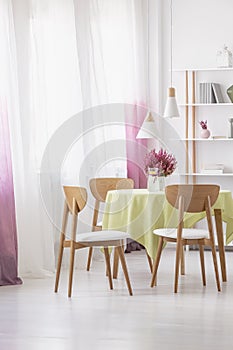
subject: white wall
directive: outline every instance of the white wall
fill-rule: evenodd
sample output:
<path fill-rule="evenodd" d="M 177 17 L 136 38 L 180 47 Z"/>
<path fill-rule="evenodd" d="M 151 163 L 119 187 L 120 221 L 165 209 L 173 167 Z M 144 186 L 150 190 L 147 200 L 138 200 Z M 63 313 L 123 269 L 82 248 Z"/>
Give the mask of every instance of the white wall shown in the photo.
<path fill-rule="evenodd" d="M 233 0 L 173 0 L 173 69 L 216 67 L 216 53 L 225 43 L 233 52 L 233 37 L 232 33 L 233 21 Z M 161 93 L 163 98 L 163 104 L 165 103 L 166 91 L 170 81 L 170 0 L 161 0 L 161 14 L 162 24 L 161 28 L 162 36 L 162 61 L 161 70 L 163 73 L 163 85 Z M 177 73 L 173 74 L 174 81 Z M 177 94 L 179 98 L 179 90 Z"/>
<path fill-rule="evenodd" d="M 215 66 L 216 64 L 216 52 L 224 43 L 228 45 L 231 50 L 233 49 L 233 38 L 232 34 L 233 18 L 233 0 L 173 0 L 173 48 L 174 58 L 173 56 L 174 67 L 178 68 L 183 67 L 192 67 Z M 164 28 L 169 24 L 169 14 L 170 0 L 162 0 L 164 13 L 163 17 L 164 23 Z M 167 54 L 168 45 L 164 48 L 164 53 Z M 166 12 L 168 15 L 164 16 Z"/>

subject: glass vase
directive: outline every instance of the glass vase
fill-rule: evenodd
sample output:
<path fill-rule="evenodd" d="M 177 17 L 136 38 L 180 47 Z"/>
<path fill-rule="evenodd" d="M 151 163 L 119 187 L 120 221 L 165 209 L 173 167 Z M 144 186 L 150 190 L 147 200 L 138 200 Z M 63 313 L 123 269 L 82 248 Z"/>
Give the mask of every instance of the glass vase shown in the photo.
<path fill-rule="evenodd" d="M 164 191 L 165 187 L 165 176 L 160 176 L 156 175 L 156 170 L 152 168 L 150 168 L 148 172 L 147 188 L 149 192 L 155 192 Z"/>

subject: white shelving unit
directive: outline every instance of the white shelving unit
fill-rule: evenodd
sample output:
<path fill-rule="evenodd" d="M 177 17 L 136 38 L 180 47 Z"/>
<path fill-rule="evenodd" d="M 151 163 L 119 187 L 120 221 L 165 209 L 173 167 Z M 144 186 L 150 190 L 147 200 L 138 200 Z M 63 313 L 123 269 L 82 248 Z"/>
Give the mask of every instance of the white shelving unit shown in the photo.
<path fill-rule="evenodd" d="M 227 88 L 233 84 L 233 68 L 189 68 L 185 69 L 177 69 L 173 71 L 177 73 L 179 80 L 185 83 L 185 89 L 178 87 L 177 91 L 184 90 L 181 103 L 178 103 L 185 118 L 185 137 L 181 139 L 185 144 L 186 154 L 185 171 L 179 175 L 185 176 L 186 182 L 207 182 L 211 179 L 216 182 L 216 177 L 220 183 L 223 179 L 232 182 L 233 172 L 233 157 L 231 156 L 233 151 L 233 138 L 227 138 L 227 117 L 233 117 L 233 103 L 231 103 L 226 93 Z M 203 81 L 208 82 L 217 82 L 221 84 L 223 91 L 225 103 L 199 103 L 199 100 L 197 99 L 199 83 Z M 216 163 L 223 163 L 226 171 L 222 174 L 201 173 L 202 164 L 208 161 Z M 216 138 L 212 137 L 205 139 L 198 137 L 198 128 L 200 129 L 198 121 L 207 120 L 208 124 L 214 125 L 215 129 L 211 136 L 216 136 Z M 233 193 L 233 182 L 230 189 Z M 180 79 L 181 74 L 184 79 Z"/>
<path fill-rule="evenodd" d="M 179 141 L 184 143 L 186 152 L 186 156 L 184 169 L 179 173 L 187 183 L 218 183 L 222 190 L 230 190 L 233 194 L 233 138 L 228 138 L 228 118 L 233 118 L 233 105 L 226 93 L 227 88 L 233 84 L 233 68 L 188 68 L 175 70 L 174 79 L 174 84 L 176 88 L 178 99 L 178 103 L 182 117 L 179 125 L 181 136 Z M 199 82 L 215 82 L 221 84 L 222 90 L 224 97 L 224 103 L 199 103 L 198 92 Z M 224 164 L 224 171 L 222 174 L 210 173 L 206 174 L 201 172 L 203 164 L 219 163 Z M 199 132 L 201 128 L 198 121 L 207 119 L 208 127 L 211 131 L 211 135 L 209 139 L 199 138 Z M 231 251 L 233 247 L 230 247 Z"/>

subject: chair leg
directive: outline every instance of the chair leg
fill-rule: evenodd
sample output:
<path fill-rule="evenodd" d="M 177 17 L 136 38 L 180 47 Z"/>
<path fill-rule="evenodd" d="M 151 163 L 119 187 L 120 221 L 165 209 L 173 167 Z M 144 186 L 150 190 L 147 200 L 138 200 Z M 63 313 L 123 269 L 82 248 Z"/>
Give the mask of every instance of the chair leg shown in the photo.
<path fill-rule="evenodd" d="M 107 276 L 108 276 L 109 284 L 111 291 L 113 288 L 112 280 L 111 271 L 110 260 L 109 251 L 108 247 L 105 247 L 104 250 L 105 259 L 106 263 Z"/>
<path fill-rule="evenodd" d="M 72 291 L 72 284 L 73 276 L 74 260 L 75 250 L 74 243 L 75 242 L 71 241 L 70 252 L 70 259 L 69 276 L 68 293 L 68 297 L 71 297 Z"/>
<path fill-rule="evenodd" d="M 118 275 L 119 259 L 119 257 L 118 252 L 116 248 L 114 248 L 114 255 L 113 270 L 113 279 L 117 279 Z"/>
<path fill-rule="evenodd" d="M 214 266 L 216 281 L 218 291 L 221 291 L 219 276 L 218 269 L 217 261 L 216 252 L 215 246 L 216 245 L 212 244 L 211 249 L 212 249 L 212 253 Z"/>
<path fill-rule="evenodd" d="M 149 265 L 149 267 L 152 274 L 153 268 L 153 262 L 147 251 L 146 252 L 147 257 Z"/>
<path fill-rule="evenodd" d="M 181 262 L 180 271 L 181 275 L 185 275 L 185 258 L 184 245 L 181 250 Z"/>
<path fill-rule="evenodd" d="M 174 293 L 177 293 L 178 287 L 179 270 L 179 269 L 181 258 L 182 251 L 180 251 L 184 248 L 183 247 L 181 243 L 181 241 L 177 241 L 176 252 L 176 257 L 175 274 L 174 291 Z"/>
<path fill-rule="evenodd" d="M 124 254 L 123 250 L 123 246 L 119 246 L 114 248 L 117 250 L 121 263 L 123 271 L 127 285 L 128 289 L 130 295 L 132 296 L 133 294 L 130 281 L 129 277 L 126 263 Z"/>
<path fill-rule="evenodd" d="M 204 254 L 204 249 L 203 245 L 199 244 L 200 258 L 201 266 L 202 276 L 203 286 L 206 286 L 206 280 L 205 269 Z"/>
<path fill-rule="evenodd" d="M 221 209 L 214 209 L 215 220 L 216 226 L 216 230 L 218 243 L 219 251 L 220 263 L 222 275 L 222 281 L 225 282 L 227 281 L 226 262 L 225 256 L 224 241 L 223 237 L 224 237 L 223 233 L 222 220 L 222 214 Z"/>
<path fill-rule="evenodd" d="M 57 266 L 56 277 L 55 283 L 55 287 L 54 292 L 56 293 L 58 290 L 59 281 L 60 277 L 61 265 L 62 264 L 63 252 L 64 249 L 63 244 L 65 239 L 65 235 L 62 233 L 61 232 L 60 239 L 59 250 Z"/>
<path fill-rule="evenodd" d="M 93 248 L 91 247 L 89 247 L 88 257 L 87 264 L 87 271 L 91 270 L 90 269 L 91 262 L 92 258 Z"/>
<path fill-rule="evenodd" d="M 60 236 L 59 250 L 58 257 L 57 268 L 55 284 L 55 288 L 54 291 L 57 292 L 58 290 L 59 281 L 60 277 L 61 266 L 62 262 L 63 254 L 64 247 L 65 235 L 67 224 L 68 217 L 69 213 L 69 209 L 67 204 L 65 200 L 64 207 L 63 216 L 61 233 Z"/>
<path fill-rule="evenodd" d="M 153 269 L 152 272 L 151 287 L 153 287 L 157 284 L 156 283 L 157 272 L 160 260 L 163 247 L 163 237 L 159 237 L 159 241 L 158 246 L 156 258 L 154 261 Z"/>

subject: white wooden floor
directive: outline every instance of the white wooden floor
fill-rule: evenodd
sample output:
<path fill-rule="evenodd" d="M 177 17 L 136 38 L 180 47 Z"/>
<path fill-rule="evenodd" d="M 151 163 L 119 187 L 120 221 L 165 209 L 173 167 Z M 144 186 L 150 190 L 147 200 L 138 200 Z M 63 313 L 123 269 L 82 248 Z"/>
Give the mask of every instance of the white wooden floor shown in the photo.
<path fill-rule="evenodd" d="M 131 253 L 126 255 L 132 284 L 135 296 L 129 297 L 121 271 L 118 280 L 114 282 L 115 290 L 109 291 L 103 263 L 99 261 L 95 261 L 92 269 L 89 273 L 83 270 L 75 272 L 73 295 L 71 301 L 67 297 L 67 274 L 63 272 L 59 294 L 53 294 L 54 278 L 40 279 L 24 279 L 24 285 L 18 286 L 0 287 L 0 350 L 7 350 L 73 350 L 106 349 L 110 350 L 153 349 L 161 350 L 166 349 L 204 349 L 219 350 L 232 349 L 233 343 L 233 252 L 227 252 L 228 282 L 223 285 L 221 294 L 217 292 L 213 272 L 210 253 L 206 251 L 207 279 L 207 286 L 203 288 L 201 280 L 198 253 L 190 251 L 186 255 L 186 276 L 180 278 L 180 289 L 177 295 L 173 294 L 174 251 L 168 247 L 164 253 L 158 278 L 158 286 L 153 289 L 149 288 L 150 276 L 144 251 Z"/>

